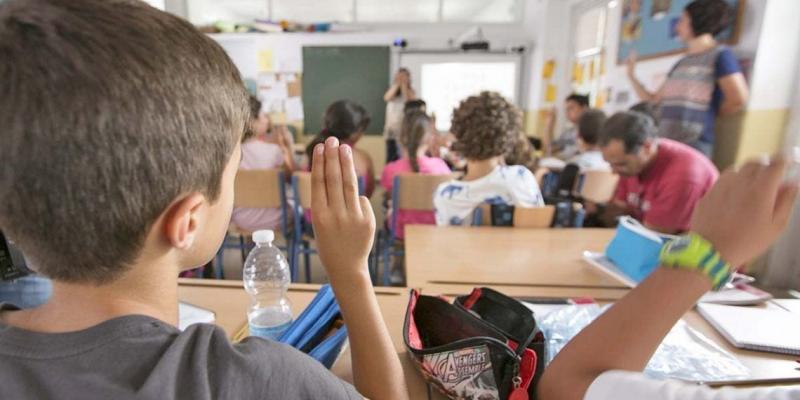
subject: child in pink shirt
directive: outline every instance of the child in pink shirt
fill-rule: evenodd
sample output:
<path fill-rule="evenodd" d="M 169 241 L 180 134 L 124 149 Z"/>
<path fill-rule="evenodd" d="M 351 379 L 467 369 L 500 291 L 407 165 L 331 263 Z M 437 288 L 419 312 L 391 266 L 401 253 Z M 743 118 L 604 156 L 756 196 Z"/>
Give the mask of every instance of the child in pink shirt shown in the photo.
<path fill-rule="evenodd" d="M 417 173 L 431 175 L 442 175 L 451 173 L 450 169 L 442 159 L 434 157 L 427 157 L 425 154 L 428 149 L 428 142 L 432 136 L 434 127 L 431 118 L 421 110 L 414 110 L 405 114 L 400 135 L 401 153 L 401 158 L 386 165 L 383 170 L 381 178 L 381 184 L 390 200 L 395 176 L 402 174 Z M 398 238 L 404 238 L 404 225 L 409 224 L 435 224 L 435 217 L 433 211 L 405 210 L 398 210 L 396 231 Z M 391 216 L 387 220 L 392 221 Z"/>
<path fill-rule="evenodd" d="M 239 169 L 246 170 L 259 170 L 283 168 L 287 174 L 291 173 L 293 166 L 292 153 L 285 141 L 279 138 L 275 144 L 264 139 L 270 124 L 267 115 L 261 112 L 261 104 L 256 98 L 251 97 L 251 105 L 252 119 L 250 123 L 250 128 L 244 138 L 242 146 L 242 156 Z M 252 231 L 263 229 L 270 229 L 274 230 L 280 228 L 281 212 L 280 208 L 247 208 L 235 207 L 232 214 L 232 223 L 241 230 Z"/>

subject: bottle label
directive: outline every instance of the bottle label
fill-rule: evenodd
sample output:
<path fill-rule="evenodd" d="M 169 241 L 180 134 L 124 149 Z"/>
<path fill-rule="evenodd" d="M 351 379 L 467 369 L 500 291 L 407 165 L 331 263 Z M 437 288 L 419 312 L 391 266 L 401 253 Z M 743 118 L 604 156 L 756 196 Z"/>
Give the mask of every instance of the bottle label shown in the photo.
<path fill-rule="evenodd" d="M 249 335 L 277 341 L 281 336 L 288 328 L 291 325 L 292 321 L 290 321 L 283 324 L 275 326 L 263 326 L 251 323 L 249 325 Z"/>

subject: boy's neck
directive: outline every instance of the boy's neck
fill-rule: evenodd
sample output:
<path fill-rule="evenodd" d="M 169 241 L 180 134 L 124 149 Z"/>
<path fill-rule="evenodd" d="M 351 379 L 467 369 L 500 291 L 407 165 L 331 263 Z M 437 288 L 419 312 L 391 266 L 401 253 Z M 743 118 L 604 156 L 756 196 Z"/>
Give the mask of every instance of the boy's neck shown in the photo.
<path fill-rule="evenodd" d="M 465 181 L 473 181 L 484 177 L 490 174 L 494 169 L 500 165 L 502 156 L 498 156 L 483 160 L 467 160 L 467 172 L 463 179 Z"/>
<path fill-rule="evenodd" d="M 0 318 L 6 323 L 19 328 L 38 332 L 51 333 L 69 332 L 87 329 L 114 318 L 130 315 L 144 315 L 178 326 L 177 295 L 177 273 L 175 268 L 134 265 L 124 276 L 110 283 L 102 285 L 87 283 L 70 283 L 54 281 L 52 295 L 47 303 L 35 309 L 0 314 Z M 63 318 L 66 314 L 69 318 Z"/>

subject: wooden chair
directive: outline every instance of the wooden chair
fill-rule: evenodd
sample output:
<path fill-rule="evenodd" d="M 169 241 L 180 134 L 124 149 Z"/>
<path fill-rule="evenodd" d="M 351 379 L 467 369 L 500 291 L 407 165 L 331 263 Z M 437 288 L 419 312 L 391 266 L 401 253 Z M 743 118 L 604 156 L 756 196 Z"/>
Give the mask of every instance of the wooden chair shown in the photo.
<path fill-rule="evenodd" d="M 591 170 L 584 172 L 580 186 L 578 189 L 578 193 L 581 198 L 591 201 L 595 203 L 602 204 L 609 202 L 613 198 L 620 176 L 610 171 Z"/>
<path fill-rule="evenodd" d="M 552 205 L 548 205 L 541 207 L 514 207 L 514 214 L 512 220 L 513 227 L 520 228 L 548 228 L 552 225 L 556 207 Z M 473 226 L 488 226 L 492 225 L 491 220 L 491 205 L 487 204 L 482 204 L 477 208 L 473 214 Z"/>
<path fill-rule="evenodd" d="M 395 249 L 395 245 L 401 240 L 401 233 L 398 226 L 398 217 L 399 211 L 422 211 L 435 212 L 433 201 L 433 195 L 440 184 L 454 179 L 455 175 L 450 174 L 444 175 L 429 175 L 413 173 L 394 176 L 392 191 L 392 210 L 391 221 L 386 228 L 383 234 L 379 235 L 378 246 L 383 256 L 383 282 L 386 287 L 390 284 L 390 275 L 391 258 L 405 254 L 403 249 Z M 385 241 L 381 239 L 382 235 L 386 237 Z"/>
<path fill-rule="evenodd" d="M 305 278 L 307 283 L 311 283 L 311 268 L 310 255 L 317 253 L 316 249 L 311 246 L 315 239 L 311 230 L 311 225 L 306 222 L 304 212 L 307 210 L 311 211 L 311 172 L 295 172 L 292 177 L 291 186 L 294 199 L 293 216 L 294 224 L 291 256 L 290 260 L 293 281 L 297 280 L 298 267 L 300 254 L 303 258 L 305 271 Z M 358 189 L 360 194 L 364 192 L 365 180 L 363 177 L 358 177 Z"/>
<path fill-rule="evenodd" d="M 239 170 L 236 175 L 234 185 L 234 208 L 276 208 L 281 210 L 281 218 L 280 233 L 286 238 L 287 246 L 281 248 L 291 254 L 291 242 L 288 232 L 288 209 L 285 192 L 285 183 L 284 172 L 279 169 L 271 169 L 267 170 Z M 240 248 L 243 263 L 247 255 L 247 247 L 245 243 L 245 238 L 251 236 L 253 232 L 241 228 L 231 223 L 223 244 L 217 254 L 217 267 L 214 274 L 219 279 L 224 279 L 222 264 L 222 254 L 226 248 Z M 227 239 L 232 236 L 239 236 L 239 244 L 230 244 Z"/>

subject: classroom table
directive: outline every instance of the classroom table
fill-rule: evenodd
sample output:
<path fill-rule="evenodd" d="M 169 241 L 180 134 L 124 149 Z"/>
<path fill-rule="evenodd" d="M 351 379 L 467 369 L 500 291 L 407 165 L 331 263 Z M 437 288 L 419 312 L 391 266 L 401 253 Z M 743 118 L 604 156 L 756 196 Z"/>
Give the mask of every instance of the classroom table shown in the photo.
<path fill-rule="evenodd" d="M 406 226 L 405 247 L 405 262 L 408 286 L 453 293 L 462 292 L 464 287 L 477 286 L 487 286 L 516 295 L 522 293 L 533 296 L 556 297 L 589 297 L 612 300 L 622 297 L 629 290 L 626 286 L 589 266 L 582 258 L 583 251 L 602 251 L 614 235 L 614 229 L 532 229 L 489 227 L 441 227 L 421 225 Z"/>
<path fill-rule="evenodd" d="M 179 289 L 179 297 L 182 301 L 212 310 L 216 315 L 216 322 L 233 338 L 246 323 L 246 309 L 249 304 L 249 298 L 239 281 L 222 281 L 181 278 Z M 794 384 L 800 383 L 800 370 L 792 356 L 735 349 L 695 312 L 691 311 L 684 316 L 684 321 L 739 359 L 751 372 L 751 378 L 734 382 L 715 382 L 711 385 L 761 385 Z M 430 390 L 407 356 L 402 337 L 402 330 L 408 298 L 408 288 L 376 288 L 379 305 L 402 364 L 412 399 L 443 398 L 438 392 Z M 311 284 L 292 284 L 289 295 L 295 315 L 299 314 L 313 298 L 320 286 Z M 352 374 L 349 349 L 340 358 L 331 370 L 339 377 L 352 382 Z"/>
<path fill-rule="evenodd" d="M 215 313 L 216 323 L 233 339 L 247 323 L 246 310 L 250 303 L 249 295 L 245 292 L 241 281 L 180 278 L 178 295 L 181 301 L 211 310 Z M 384 320 L 391 334 L 393 343 L 401 361 L 409 390 L 412 399 L 427 399 L 429 391 L 427 385 L 406 354 L 402 334 L 403 324 L 408 301 L 409 290 L 405 288 L 395 288 L 377 287 L 375 290 Z M 319 289 L 321 285 L 309 284 L 292 284 L 288 293 L 294 316 L 299 315 L 311 301 Z M 332 368 L 332 372 L 348 382 L 352 382 L 352 372 L 349 346 Z M 440 399 L 437 393 L 433 398 Z"/>

